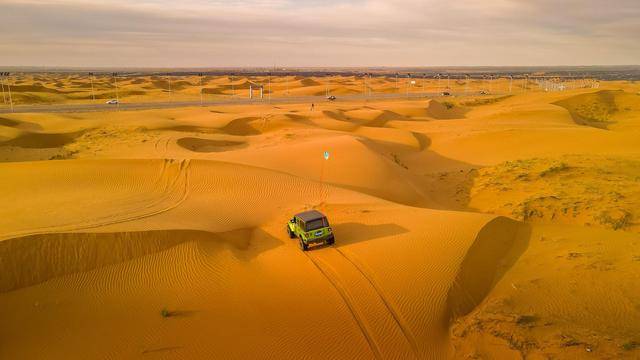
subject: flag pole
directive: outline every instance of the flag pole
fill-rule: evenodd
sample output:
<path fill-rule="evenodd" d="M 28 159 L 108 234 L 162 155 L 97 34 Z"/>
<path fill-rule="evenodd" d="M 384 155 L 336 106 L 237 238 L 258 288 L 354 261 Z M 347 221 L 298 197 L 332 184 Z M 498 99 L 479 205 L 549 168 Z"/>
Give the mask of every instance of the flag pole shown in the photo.
<path fill-rule="evenodd" d="M 3 103 L 7 104 L 6 103 L 7 101 L 6 99 L 4 83 L 4 77 L 5 73 L 0 73 L 0 82 L 2 89 Z"/>

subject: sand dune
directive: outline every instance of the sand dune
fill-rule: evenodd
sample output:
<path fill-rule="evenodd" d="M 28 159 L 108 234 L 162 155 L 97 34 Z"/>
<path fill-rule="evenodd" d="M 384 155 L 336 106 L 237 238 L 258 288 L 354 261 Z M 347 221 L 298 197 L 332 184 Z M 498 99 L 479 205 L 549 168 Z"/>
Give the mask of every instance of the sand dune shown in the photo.
<path fill-rule="evenodd" d="M 3 275 L 0 291 L 5 292 L 19 289 L 41 283 L 47 280 L 70 274 L 84 272 L 109 265 L 120 263 L 152 253 L 160 252 L 183 242 L 187 239 L 208 238 L 212 237 L 198 232 L 191 234 L 184 231 L 153 231 L 151 232 L 107 233 L 50 233 L 14 238 L 0 242 L 0 252 L 4 260 L 2 264 Z M 25 263 L 34 264 L 27 269 L 23 268 Z"/>
<path fill-rule="evenodd" d="M 260 133 L 252 124 L 262 119 L 258 117 L 244 117 L 242 118 L 238 118 L 233 120 L 226 125 L 221 130 L 229 134 L 234 135 L 248 136 L 249 135 L 256 135 Z"/>
<path fill-rule="evenodd" d="M 98 233 L 69 232 L 56 234 L 44 233 L 41 226 L 23 231 L 42 234 L 15 238 L 15 232 L 2 234 L 13 238 L 1 242 L 2 254 L 12 254 L 11 261 L 2 263 L 5 306 L 17 307 L 10 301 L 18 294 L 29 297 L 49 292 L 52 286 L 70 287 L 89 296 L 113 296 L 114 281 L 124 291 L 138 290 L 127 296 L 132 301 L 150 301 L 157 282 L 148 277 L 157 278 L 162 273 L 180 278 L 168 280 L 167 287 L 179 280 L 197 287 L 186 293 L 200 294 L 181 306 L 197 306 L 197 312 L 219 319 L 215 322 L 199 322 L 196 315 L 185 317 L 185 332 L 195 334 L 224 325 L 230 332 L 241 323 L 243 331 L 257 334 L 262 328 L 261 322 L 248 323 L 233 318 L 222 320 L 228 311 L 222 304 L 233 299 L 235 290 L 263 295 L 244 299 L 258 310 L 272 308 L 267 317 L 280 324 L 279 328 L 291 332 L 276 343 L 256 340 L 252 349 L 237 346 L 226 337 L 210 339 L 207 346 L 188 346 L 183 336 L 181 350 L 173 354 L 180 357 L 226 355 L 240 358 L 249 351 L 266 351 L 282 354 L 322 354 L 343 356 L 422 357 L 449 352 L 444 324 L 454 317 L 446 305 L 457 295 L 448 292 L 462 268 L 479 261 L 483 263 L 503 261 L 500 255 L 487 258 L 483 254 L 465 250 L 488 237 L 502 241 L 498 246 L 506 252 L 515 245 L 517 228 L 481 215 L 430 211 L 408 208 L 338 189 L 327 189 L 337 235 L 346 240 L 340 247 L 315 250 L 305 256 L 281 229 L 284 216 L 270 217 L 275 207 L 303 207 L 302 199 L 322 199 L 322 187 L 303 180 L 258 169 L 196 161 L 189 166 L 189 190 L 171 189 L 176 196 L 187 193 L 186 199 L 160 212 L 146 207 L 136 218 L 111 216 L 105 221 L 108 208 L 121 209 L 123 205 L 113 196 L 100 207 L 105 214 L 87 222 L 67 225 L 69 230 L 82 231 L 92 227 L 103 229 Z M 143 335 L 159 316 L 159 305 L 155 308 L 147 308 L 146 321 L 128 328 L 128 335 L 143 342 L 123 343 L 114 351 L 121 356 L 139 355 L 152 348 Z M 343 322 L 342 332 L 311 343 L 306 341 L 295 345 L 299 330 L 322 334 L 333 328 L 332 322 Z M 83 172 L 72 175 L 77 182 L 103 173 L 110 164 L 101 161 L 80 163 Z M 69 349 L 43 342 L 40 347 L 32 347 L 33 355 L 46 351 L 54 357 L 63 352 L 70 356 Z M 260 183 L 282 184 L 281 191 L 267 191 L 258 199 L 246 193 L 247 189 L 257 189 Z M 338 203 L 355 201 L 370 203 L 371 214 L 363 224 L 353 205 Z M 305 292 L 286 297 L 279 295 L 292 289 L 291 280 L 293 275 L 306 283 Z M 95 329 L 108 329 L 124 319 L 119 316 L 105 322 L 98 316 L 92 317 Z M 247 276 L 255 277 L 254 266 L 261 266 L 264 280 L 272 285 L 267 290 L 260 282 L 239 280 Z M 95 302 L 77 303 L 83 296 L 73 299 L 78 313 L 93 312 Z M 162 258 L 178 258 L 190 268 L 178 272 Z M 314 308 L 298 310 L 306 314 L 304 327 L 298 313 L 288 310 L 301 302 Z M 220 213 L 214 203 L 224 203 L 233 199 L 238 205 Z M 100 190 L 93 181 L 86 181 L 84 186 L 93 192 L 109 191 L 116 183 Z M 39 163 L 29 167 L 42 174 L 36 181 L 51 182 Z M 96 341 L 93 353 L 109 352 L 104 341 Z M 6 323 L 13 329 L 20 327 L 17 314 Z M 202 302 L 214 294 L 225 301 L 206 304 Z M 228 233 L 233 229 L 251 229 L 251 222 L 261 224 L 259 229 Z M 163 228 L 169 225 L 175 228 L 188 228 L 201 230 L 141 230 Z M 54 326 L 56 319 L 40 319 L 41 326 Z M 61 223 L 72 214 L 59 213 L 55 221 Z M 26 269 L 22 265 L 32 261 L 38 266 Z M 31 311 L 34 302 L 30 301 L 22 309 Z M 431 257 L 426 269 L 421 259 Z M 232 289 L 228 289 L 229 282 L 240 282 Z M 170 328 L 164 328 L 158 336 L 163 337 Z M 241 192 L 253 199 L 246 203 Z M 350 341 L 336 342 L 337 335 Z M 40 205 L 39 210 L 48 212 L 48 206 Z M 323 344 L 333 338 L 332 348 Z M 174 321 L 179 327 L 180 316 L 176 314 Z M 484 284 L 486 294 L 491 286 L 490 282 Z M 11 224 L 4 224 L 2 229 L 11 229 Z M 266 258 L 258 262 L 257 253 Z M 123 178 L 121 185 L 132 184 Z M 158 171 L 146 165 L 146 171 Z M 262 209 L 252 209 L 258 202 Z M 67 197 L 66 202 L 78 202 Z"/>
<path fill-rule="evenodd" d="M 639 155 L 637 85 L 614 81 L 593 89 L 552 92 L 531 89 L 500 95 L 408 100 L 323 102 L 314 104 L 261 104 L 81 114 L 11 114 L 0 117 L 0 191 L 4 206 L 0 208 L 0 334 L 0 359 L 81 358 L 329 358 L 333 359 L 556 358 L 638 358 L 638 299 L 638 159 Z M 337 243 L 302 252 L 283 228 L 293 213 L 316 208 L 329 215 Z M 346 93 L 363 89 L 361 78 L 272 78 L 273 94 Z M 121 80 L 124 97 L 169 96 L 162 76 Z M 207 77 L 207 88 L 230 94 L 230 84 L 266 83 L 266 77 L 219 77 Z M 185 82 L 171 96 L 199 96 L 199 77 L 185 76 L 171 83 Z M 73 81 L 78 88 L 87 78 L 72 76 L 39 78 L 46 87 Z M 576 116 L 590 118 L 604 108 L 606 128 L 576 122 Z M 370 79 L 375 91 L 397 91 L 394 78 Z M 106 97 L 114 90 L 107 78 L 100 78 L 98 93 Z M 73 95 L 35 92 L 43 100 Z M 437 80 L 427 80 L 427 86 L 444 88 Z M 487 85 L 452 82 L 454 87 Z M 35 78 L 25 78 L 23 86 L 31 86 Z"/>
<path fill-rule="evenodd" d="M 306 87 L 307 86 L 318 86 L 322 84 L 313 79 L 309 78 L 302 78 L 300 82 L 301 85 Z"/>
<path fill-rule="evenodd" d="M 17 128 L 19 129 L 32 131 L 36 130 L 40 130 L 43 128 L 38 124 L 5 118 L 1 118 L 0 116 L 0 126 L 3 126 Z"/>
<path fill-rule="evenodd" d="M 39 177 L 32 176 L 34 164 L 28 162 L 3 164 L 3 194 L 6 200 L 22 205 L 16 209 L 4 208 L 0 227 L 3 231 L 0 237 L 4 238 L 45 232 L 74 230 L 121 222 L 155 214 L 168 210 L 184 199 L 188 177 L 189 161 L 160 160 L 155 162 L 139 162 L 141 166 L 129 167 L 127 172 L 122 170 L 124 165 L 122 161 L 102 161 L 97 165 L 83 161 L 74 161 L 72 165 L 62 162 L 43 163 L 36 167 Z M 97 190 L 105 195 L 99 199 L 93 196 Z M 71 209 L 63 205 L 70 203 L 76 203 Z M 127 185 L 127 182 L 137 179 L 136 184 Z M 44 177 L 48 179 L 45 187 L 41 181 Z M 101 209 L 97 212 L 89 211 L 97 206 Z M 45 212 L 39 213 L 36 210 L 39 206 Z M 83 183 L 93 186 L 79 187 Z M 83 179 L 79 183 L 72 179 Z M 51 188 L 57 189 L 52 193 Z"/>
<path fill-rule="evenodd" d="M 633 359 L 638 357 L 633 345 L 638 333 L 636 319 L 638 315 L 637 302 L 638 293 L 637 280 L 637 258 L 639 238 L 637 234 L 567 226 L 546 226 L 534 226 L 528 250 L 496 286 L 492 293 L 490 301 L 486 301 L 471 314 L 454 327 L 455 346 L 460 357 L 478 356 L 488 358 L 531 358 L 551 356 L 564 359 L 585 358 L 592 356 L 606 358 Z"/>
<path fill-rule="evenodd" d="M 81 136 L 83 132 L 65 133 L 60 134 L 50 133 L 37 133 L 27 132 L 13 139 L 4 142 L 0 144 L 6 146 L 14 146 L 26 148 L 49 148 L 60 147 L 73 142 L 75 138 Z"/>
<path fill-rule="evenodd" d="M 607 128 L 609 124 L 614 122 L 609 118 L 619 110 L 615 101 L 617 96 L 622 94 L 624 91 L 614 91 L 604 90 L 596 93 L 579 95 L 566 99 L 560 101 L 556 103 L 568 110 L 577 124 L 591 126 L 599 128 Z"/>
<path fill-rule="evenodd" d="M 181 138 L 177 140 L 177 144 L 189 150 L 199 152 L 208 152 L 225 151 L 229 150 L 229 147 L 237 147 L 243 145 L 243 143 L 234 141 L 222 140 L 218 140 L 195 138 Z"/>
<path fill-rule="evenodd" d="M 429 106 L 427 110 L 430 116 L 436 119 L 456 119 L 465 117 L 466 109 L 459 107 L 452 103 L 448 102 L 441 102 L 434 100 L 429 101 Z"/>

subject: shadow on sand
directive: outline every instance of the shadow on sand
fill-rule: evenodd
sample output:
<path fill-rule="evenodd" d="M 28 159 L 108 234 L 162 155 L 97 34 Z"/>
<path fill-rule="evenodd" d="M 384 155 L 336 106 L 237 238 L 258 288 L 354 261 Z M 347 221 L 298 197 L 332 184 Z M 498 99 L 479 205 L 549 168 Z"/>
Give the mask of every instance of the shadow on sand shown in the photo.
<path fill-rule="evenodd" d="M 50 233 L 31 235 L 0 241 L 0 293 L 9 291 L 37 284 L 53 278 L 80 272 L 84 272 L 114 264 L 121 263 L 168 250 L 184 243 L 195 242 L 202 255 L 211 255 L 228 249 L 237 260 L 248 261 L 264 252 L 281 245 L 281 241 L 259 228 L 246 228 L 225 232 L 212 232 L 196 230 L 158 230 L 131 232 L 99 233 Z M 34 264 L 28 268 L 23 264 Z"/>
<path fill-rule="evenodd" d="M 515 263 L 528 247 L 531 231 L 531 226 L 503 217 L 497 217 L 485 225 L 480 231 L 464 257 L 455 280 L 449 291 L 447 301 L 449 312 L 452 319 L 467 315 L 480 304 L 504 275 Z"/>
<path fill-rule="evenodd" d="M 360 223 L 350 223 L 333 224 L 333 228 L 336 239 L 336 243 L 339 245 L 344 244 L 350 244 L 372 240 L 389 236 L 392 236 L 408 232 L 409 230 L 403 227 L 393 223 L 368 225 Z"/>

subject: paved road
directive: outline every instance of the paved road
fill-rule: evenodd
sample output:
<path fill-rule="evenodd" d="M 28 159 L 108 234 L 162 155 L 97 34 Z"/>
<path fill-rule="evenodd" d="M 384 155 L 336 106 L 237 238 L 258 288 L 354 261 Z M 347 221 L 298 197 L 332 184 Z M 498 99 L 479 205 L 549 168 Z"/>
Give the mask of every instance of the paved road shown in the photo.
<path fill-rule="evenodd" d="M 317 103 L 329 101 L 323 96 L 300 96 L 298 97 L 279 97 L 259 99 L 232 98 L 201 102 L 195 101 L 157 102 L 131 103 L 122 103 L 118 105 L 112 105 L 103 103 L 99 104 L 63 104 L 41 105 L 24 105 L 14 106 L 13 110 L 8 107 L 0 108 L 0 113 L 54 113 L 77 112 L 118 111 L 174 108 L 204 106 L 243 104 L 258 104 Z M 336 102 L 366 100 L 407 99 L 431 98 L 442 96 L 441 93 L 433 92 L 428 93 L 394 94 L 376 94 L 365 96 L 363 94 L 353 95 L 345 95 L 337 96 Z M 453 96 L 460 96 L 464 95 L 479 94 L 476 92 L 458 92 L 450 94 Z"/>

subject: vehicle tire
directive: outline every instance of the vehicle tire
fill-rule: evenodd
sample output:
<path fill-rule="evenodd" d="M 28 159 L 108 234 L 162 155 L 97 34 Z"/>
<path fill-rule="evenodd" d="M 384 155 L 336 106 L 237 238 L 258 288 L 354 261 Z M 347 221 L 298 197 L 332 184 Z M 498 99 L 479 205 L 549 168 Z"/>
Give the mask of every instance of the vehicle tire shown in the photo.
<path fill-rule="evenodd" d="M 301 238 L 299 241 L 299 245 L 302 251 L 306 251 L 308 250 L 308 246 Z"/>
<path fill-rule="evenodd" d="M 326 242 L 327 245 L 333 245 L 335 243 L 335 239 L 334 236 L 332 236 L 328 238 Z"/>
<path fill-rule="evenodd" d="M 287 232 L 290 238 L 292 239 L 296 237 L 296 236 L 291 230 L 289 226 L 287 224 L 286 229 L 287 227 Z"/>

